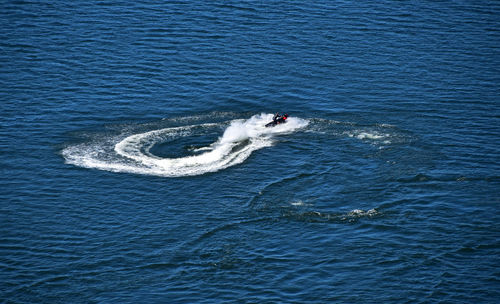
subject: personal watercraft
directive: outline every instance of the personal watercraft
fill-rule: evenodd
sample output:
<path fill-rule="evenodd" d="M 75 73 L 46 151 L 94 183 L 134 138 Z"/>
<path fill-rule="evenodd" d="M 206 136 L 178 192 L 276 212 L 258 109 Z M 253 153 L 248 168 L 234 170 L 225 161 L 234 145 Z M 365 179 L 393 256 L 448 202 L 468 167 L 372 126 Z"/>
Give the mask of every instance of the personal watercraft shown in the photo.
<path fill-rule="evenodd" d="M 274 115 L 273 120 L 265 125 L 265 127 L 273 127 L 279 124 L 286 123 L 287 117 L 288 119 L 288 114 L 281 115 L 277 113 L 277 114 Z"/>

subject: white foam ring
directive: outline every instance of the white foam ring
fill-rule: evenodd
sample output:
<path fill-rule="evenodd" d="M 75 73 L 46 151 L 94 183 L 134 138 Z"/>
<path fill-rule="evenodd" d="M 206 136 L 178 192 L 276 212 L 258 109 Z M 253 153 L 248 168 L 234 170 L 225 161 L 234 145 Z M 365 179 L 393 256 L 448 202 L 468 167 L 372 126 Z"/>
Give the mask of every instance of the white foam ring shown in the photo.
<path fill-rule="evenodd" d="M 176 158 L 164 158 L 157 156 L 149 151 L 157 144 L 176 138 L 190 136 L 195 132 L 196 128 L 205 127 L 213 127 L 219 125 L 212 123 L 165 128 L 137 134 L 130 135 L 124 138 L 117 138 L 70 146 L 63 150 L 62 154 L 67 163 L 83 167 L 119 172 L 123 172 L 172 177 L 199 175 L 211 172 L 215 172 L 243 162 L 250 156 L 252 152 L 272 145 L 274 135 L 290 133 L 307 125 L 309 121 L 298 118 L 290 117 L 287 123 L 278 125 L 272 128 L 266 128 L 264 124 L 272 120 L 272 114 L 262 114 L 254 116 L 247 120 L 232 120 L 220 138 L 209 146 L 196 149 L 192 152 L 203 152 L 199 154 Z"/>

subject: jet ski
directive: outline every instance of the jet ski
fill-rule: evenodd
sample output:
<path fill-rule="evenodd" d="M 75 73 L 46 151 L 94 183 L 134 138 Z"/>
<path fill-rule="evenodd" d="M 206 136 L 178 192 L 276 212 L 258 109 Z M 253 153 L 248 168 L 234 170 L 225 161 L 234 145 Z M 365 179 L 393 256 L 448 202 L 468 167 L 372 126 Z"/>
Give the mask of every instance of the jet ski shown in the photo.
<path fill-rule="evenodd" d="M 277 113 L 277 114 L 274 115 L 273 120 L 265 125 L 265 127 L 273 127 L 279 124 L 286 123 L 287 117 L 288 119 L 288 114 L 281 115 Z"/>

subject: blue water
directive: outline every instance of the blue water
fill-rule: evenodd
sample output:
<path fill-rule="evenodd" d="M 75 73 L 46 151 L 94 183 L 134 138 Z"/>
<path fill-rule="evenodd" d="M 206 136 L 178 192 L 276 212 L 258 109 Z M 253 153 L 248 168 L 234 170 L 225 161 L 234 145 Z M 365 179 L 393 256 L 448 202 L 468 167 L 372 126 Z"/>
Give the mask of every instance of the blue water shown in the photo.
<path fill-rule="evenodd" d="M 0 5 L 0 298 L 3 303 L 495 303 L 500 299 L 500 4 L 495 1 L 235 1 L 220 4 L 194 1 L 82 2 L 76 1 L 3 1 Z M 290 122 L 270 129 L 262 127 L 276 111 L 290 113 Z"/>

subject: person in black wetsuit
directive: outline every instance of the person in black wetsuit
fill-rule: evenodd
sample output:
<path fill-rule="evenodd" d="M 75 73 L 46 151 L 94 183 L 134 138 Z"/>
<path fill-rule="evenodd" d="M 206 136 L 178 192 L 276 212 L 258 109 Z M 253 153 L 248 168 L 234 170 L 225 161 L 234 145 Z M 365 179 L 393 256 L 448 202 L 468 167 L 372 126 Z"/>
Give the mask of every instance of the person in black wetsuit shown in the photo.
<path fill-rule="evenodd" d="M 281 115 L 278 113 L 276 113 L 273 117 L 273 121 L 265 125 L 266 127 L 270 127 L 275 126 L 278 124 L 285 123 L 287 118 L 288 118 L 288 114 Z"/>
<path fill-rule="evenodd" d="M 281 115 L 278 113 L 276 113 L 273 118 L 273 122 L 276 124 L 278 124 L 286 122 L 287 117 L 288 119 L 288 114 Z"/>
<path fill-rule="evenodd" d="M 288 114 L 281 115 L 278 113 L 276 113 L 273 118 L 273 121 L 276 122 L 282 122 L 287 119 L 288 115 Z"/>
<path fill-rule="evenodd" d="M 277 120 L 282 117 L 281 116 L 278 112 L 274 115 L 273 120 L 273 122 L 278 123 Z"/>

